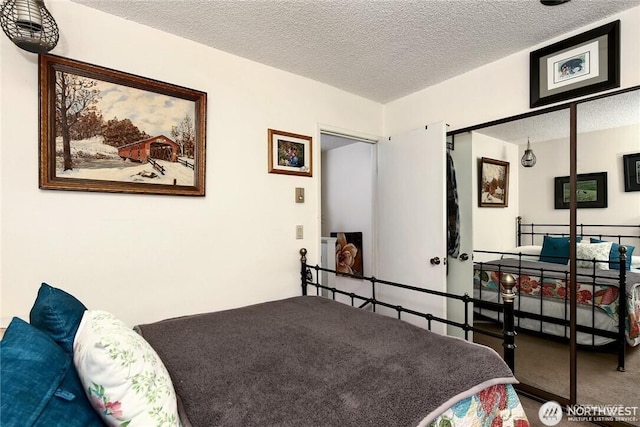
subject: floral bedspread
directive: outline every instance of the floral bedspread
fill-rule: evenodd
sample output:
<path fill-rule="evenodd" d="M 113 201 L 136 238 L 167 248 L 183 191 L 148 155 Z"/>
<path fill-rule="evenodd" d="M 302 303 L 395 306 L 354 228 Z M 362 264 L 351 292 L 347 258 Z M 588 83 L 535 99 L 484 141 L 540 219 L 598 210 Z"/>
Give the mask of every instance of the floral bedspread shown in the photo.
<path fill-rule="evenodd" d="M 428 427 L 522 427 L 529 427 L 529 422 L 516 392 L 511 384 L 500 384 L 489 387 L 470 397 L 460 401 L 430 423 Z"/>
<path fill-rule="evenodd" d="M 545 277 L 541 280 L 539 275 L 523 274 L 518 275 L 512 273 L 516 281 L 516 291 L 520 295 L 536 297 L 542 294 L 542 298 L 547 298 L 564 301 L 569 301 L 568 294 L 567 280 L 563 278 Z M 619 303 L 619 288 L 614 285 L 577 283 L 577 304 L 585 306 L 595 305 L 617 322 Z M 627 283 L 627 313 L 626 326 L 628 338 L 635 341 L 640 340 L 640 283 Z M 500 273 L 496 271 L 488 271 L 489 266 L 485 265 L 482 269 L 474 268 L 474 288 L 480 287 L 496 291 L 500 289 Z"/>

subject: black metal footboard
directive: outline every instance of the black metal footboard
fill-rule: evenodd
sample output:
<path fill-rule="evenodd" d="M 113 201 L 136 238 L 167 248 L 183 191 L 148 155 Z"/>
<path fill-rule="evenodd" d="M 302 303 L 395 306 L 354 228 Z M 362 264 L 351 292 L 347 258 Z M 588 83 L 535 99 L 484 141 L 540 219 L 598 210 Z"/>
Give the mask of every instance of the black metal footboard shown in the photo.
<path fill-rule="evenodd" d="M 308 295 L 308 287 L 314 287 L 316 295 L 321 295 L 322 290 L 326 291 L 331 294 L 331 298 L 335 300 L 337 295 L 342 295 L 349 298 L 353 307 L 363 308 L 370 306 L 375 313 L 377 306 L 386 307 L 396 311 L 398 320 L 402 318 L 402 312 L 424 318 L 426 322 L 426 328 L 430 331 L 434 321 L 463 329 L 465 339 L 469 341 L 469 331 L 502 339 L 504 351 L 503 358 L 512 371 L 515 372 L 515 339 L 516 335 L 514 319 L 514 292 L 515 280 L 509 275 L 504 274 L 503 281 L 502 297 L 503 303 L 493 303 L 474 298 L 467 294 L 459 295 L 412 286 L 375 278 L 351 275 L 324 268 L 317 265 L 307 265 L 307 249 L 300 249 L 302 295 Z M 464 305 L 464 322 L 462 323 L 439 317 L 431 313 L 423 313 L 380 299 L 376 292 L 380 286 L 384 286 L 418 292 L 416 295 L 427 294 L 461 301 Z M 473 326 L 473 319 L 469 318 L 470 308 L 469 304 L 480 304 L 502 312 L 504 320 L 502 334 Z M 365 296 L 352 292 L 348 292 L 321 284 L 319 278 L 320 272 L 337 273 L 342 276 L 357 278 L 370 284 L 370 296 Z"/>
<path fill-rule="evenodd" d="M 480 277 L 479 283 L 473 283 L 477 288 L 478 301 L 475 305 L 477 315 L 483 316 L 483 310 L 492 313 L 498 312 L 497 318 L 500 319 L 500 310 L 496 310 L 493 300 L 496 295 L 489 290 L 483 289 L 482 282 L 485 273 L 494 273 L 500 278 L 507 270 L 515 275 L 519 286 L 515 286 L 515 293 L 517 297 L 514 309 L 515 321 L 515 330 L 525 330 L 542 335 L 550 335 L 543 330 L 545 322 L 564 327 L 564 332 L 560 337 L 567 338 L 570 325 L 570 310 L 569 273 L 566 268 L 557 270 L 546 268 L 533 269 L 530 265 L 523 266 L 523 254 L 495 252 L 489 251 L 473 251 L 475 252 L 493 254 L 498 258 L 504 255 L 516 256 L 518 260 L 517 271 L 513 272 L 513 267 L 504 265 L 499 261 L 477 262 L 474 268 Z M 595 304 L 596 287 L 600 285 L 595 260 L 589 274 L 584 273 L 578 274 L 578 282 L 581 288 L 591 287 L 591 293 L 593 297 L 589 305 L 590 315 L 590 322 L 578 324 L 576 319 L 575 330 L 591 336 L 591 347 L 597 347 L 596 337 L 602 337 L 612 339 L 615 344 L 618 357 L 618 371 L 625 371 L 627 301 L 626 290 L 626 246 L 620 245 L 620 261 L 618 273 L 618 307 L 617 330 L 607 330 L 596 327 L 596 311 L 602 310 Z M 534 276 L 533 270 L 538 271 L 534 274 L 539 280 L 539 285 L 543 288 L 546 278 L 559 279 L 558 274 L 564 274 L 563 280 L 567 285 L 563 300 L 554 300 L 564 304 L 563 317 L 545 315 L 545 308 L 548 303 L 542 288 L 535 297 L 529 294 L 522 294 L 522 288 L 526 286 L 526 281 L 520 282 L 520 276 Z M 537 312 L 526 311 L 521 305 L 523 298 L 536 299 Z M 538 328 L 534 330 L 531 326 L 525 328 L 520 322 L 524 319 L 531 319 L 537 321 Z M 492 297 L 492 301 L 486 301 L 487 292 Z M 497 296 L 497 302 L 500 302 L 500 296 Z M 552 335 L 555 339 L 560 336 Z"/>

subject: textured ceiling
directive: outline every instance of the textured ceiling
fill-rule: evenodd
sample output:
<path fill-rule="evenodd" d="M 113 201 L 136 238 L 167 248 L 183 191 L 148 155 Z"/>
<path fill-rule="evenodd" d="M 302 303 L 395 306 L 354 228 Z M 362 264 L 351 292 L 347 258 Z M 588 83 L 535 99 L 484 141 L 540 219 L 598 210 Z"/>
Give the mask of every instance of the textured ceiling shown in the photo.
<path fill-rule="evenodd" d="M 579 134 L 640 124 L 640 89 L 577 104 L 577 130 Z M 519 144 L 525 144 L 529 138 L 531 143 L 546 141 L 562 138 L 568 139 L 570 131 L 569 126 L 569 108 L 537 115 L 497 125 L 481 128 L 477 132 L 509 142 Z"/>
<path fill-rule="evenodd" d="M 543 6 L 538 0 L 208 0 L 128 0 L 71 0 L 78 3 L 189 39 L 235 55 L 316 80 L 378 102 L 386 103 L 514 53 L 521 51 L 640 4 L 640 0 L 576 0 L 554 7 Z"/>

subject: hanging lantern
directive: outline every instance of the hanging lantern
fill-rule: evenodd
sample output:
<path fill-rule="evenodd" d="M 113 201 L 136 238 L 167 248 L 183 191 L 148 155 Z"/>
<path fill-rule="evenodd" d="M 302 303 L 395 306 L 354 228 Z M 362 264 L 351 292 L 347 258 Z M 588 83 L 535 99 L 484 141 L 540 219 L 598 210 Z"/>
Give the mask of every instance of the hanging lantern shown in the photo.
<path fill-rule="evenodd" d="M 12 42 L 22 49 L 34 53 L 45 53 L 53 49 L 57 44 L 59 37 L 59 33 L 57 25 L 54 19 L 44 5 L 44 0 L 5 0 L 0 10 L 0 24 L 3 30 Z"/>
<path fill-rule="evenodd" d="M 527 145 L 527 149 L 526 149 L 522 158 L 521 161 L 522 166 L 527 167 L 533 167 L 536 163 L 536 157 L 532 150 L 531 151 L 530 144 L 529 140 L 528 138 Z"/>

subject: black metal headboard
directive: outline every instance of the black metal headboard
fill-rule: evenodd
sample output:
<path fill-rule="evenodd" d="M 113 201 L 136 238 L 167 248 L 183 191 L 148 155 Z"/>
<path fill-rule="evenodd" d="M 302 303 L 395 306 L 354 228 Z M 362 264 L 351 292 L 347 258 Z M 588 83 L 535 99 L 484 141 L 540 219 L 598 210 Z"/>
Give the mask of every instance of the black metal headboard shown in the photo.
<path fill-rule="evenodd" d="M 576 224 L 577 236 L 584 238 L 594 238 L 613 241 L 619 244 L 623 244 L 636 245 L 640 244 L 640 224 L 636 225 L 630 224 Z M 542 244 L 542 238 L 547 235 L 560 236 L 570 236 L 570 228 L 569 224 L 546 224 L 524 223 L 519 215 L 516 219 L 516 242 L 517 246 Z"/>

